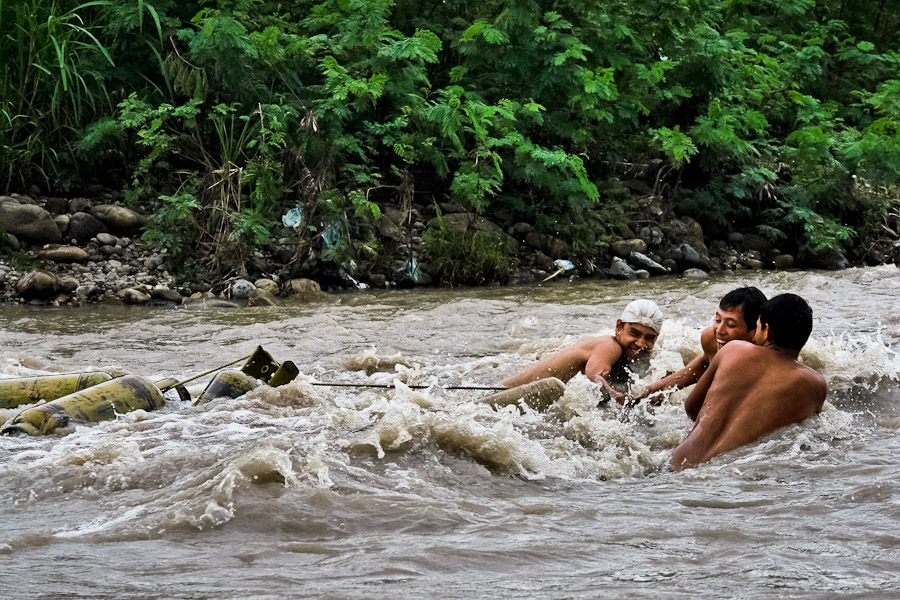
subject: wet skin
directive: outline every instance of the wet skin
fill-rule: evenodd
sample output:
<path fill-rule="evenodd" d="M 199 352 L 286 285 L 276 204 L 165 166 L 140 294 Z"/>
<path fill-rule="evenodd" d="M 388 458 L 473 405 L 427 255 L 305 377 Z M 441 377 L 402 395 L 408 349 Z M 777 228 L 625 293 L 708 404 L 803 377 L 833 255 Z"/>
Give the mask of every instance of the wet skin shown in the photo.
<path fill-rule="evenodd" d="M 650 352 L 655 344 L 658 336 L 657 332 L 651 328 L 637 323 L 625 323 L 617 320 L 615 336 L 595 336 L 582 339 L 542 359 L 530 366 L 501 381 L 502 386 L 513 387 L 548 377 L 556 377 L 565 382 L 582 371 L 591 381 L 604 384 L 609 390 L 609 385 L 605 380 L 616 363 L 624 356 L 631 363 Z M 616 397 L 617 401 L 623 402 L 625 398 Z"/>
<path fill-rule="evenodd" d="M 669 389 L 680 389 L 696 383 L 707 369 L 719 350 L 732 340 L 753 341 L 757 328 L 749 329 L 744 319 L 742 306 L 728 308 L 719 308 L 716 312 L 713 325 L 704 329 L 701 333 L 701 342 L 702 352 L 682 369 L 662 379 L 647 386 L 640 399 L 646 398 L 653 394 Z M 650 400 L 654 404 L 659 404 L 664 398 L 660 395 Z"/>

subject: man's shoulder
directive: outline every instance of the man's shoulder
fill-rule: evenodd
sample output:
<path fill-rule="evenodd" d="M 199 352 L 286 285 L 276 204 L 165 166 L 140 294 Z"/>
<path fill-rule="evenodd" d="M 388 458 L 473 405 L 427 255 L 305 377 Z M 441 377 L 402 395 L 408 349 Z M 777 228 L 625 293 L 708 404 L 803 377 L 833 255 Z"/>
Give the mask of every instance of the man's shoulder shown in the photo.
<path fill-rule="evenodd" d="M 748 341 L 738 340 L 732 340 L 719 349 L 717 355 L 721 357 L 720 360 L 724 360 L 728 358 L 734 358 L 756 354 L 764 349 Z"/>

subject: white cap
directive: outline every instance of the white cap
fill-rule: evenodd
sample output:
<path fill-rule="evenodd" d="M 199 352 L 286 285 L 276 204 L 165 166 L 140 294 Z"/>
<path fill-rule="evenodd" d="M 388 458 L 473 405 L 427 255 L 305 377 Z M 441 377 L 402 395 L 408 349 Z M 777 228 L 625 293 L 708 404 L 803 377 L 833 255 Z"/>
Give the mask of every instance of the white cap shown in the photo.
<path fill-rule="evenodd" d="M 654 302 L 644 299 L 639 299 L 631 302 L 626 306 L 621 316 L 620 320 L 625 323 L 637 323 L 648 327 L 659 333 L 661 329 L 664 317 L 660 309 Z"/>

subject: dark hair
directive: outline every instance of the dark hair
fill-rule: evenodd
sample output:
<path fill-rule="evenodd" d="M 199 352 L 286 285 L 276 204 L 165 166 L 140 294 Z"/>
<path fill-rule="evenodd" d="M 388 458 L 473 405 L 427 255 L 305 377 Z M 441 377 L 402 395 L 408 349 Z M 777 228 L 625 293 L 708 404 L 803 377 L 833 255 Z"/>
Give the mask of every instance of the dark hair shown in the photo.
<path fill-rule="evenodd" d="M 779 295 L 769 300 L 762 305 L 759 318 L 761 323 L 769 326 L 771 338 L 776 344 L 782 347 L 800 350 L 808 340 L 812 327 L 813 311 L 806 301 L 798 295 L 788 293 Z"/>
<path fill-rule="evenodd" d="M 756 327 L 760 312 L 760 308 L 767 300 L 766 296 L 757 288 L 752 286 L 734 289 L 723 297 L 719 304 L 719 308 L 726 310 L 741 307 L 744 319 L 748 330 L 754 329 Z"/>

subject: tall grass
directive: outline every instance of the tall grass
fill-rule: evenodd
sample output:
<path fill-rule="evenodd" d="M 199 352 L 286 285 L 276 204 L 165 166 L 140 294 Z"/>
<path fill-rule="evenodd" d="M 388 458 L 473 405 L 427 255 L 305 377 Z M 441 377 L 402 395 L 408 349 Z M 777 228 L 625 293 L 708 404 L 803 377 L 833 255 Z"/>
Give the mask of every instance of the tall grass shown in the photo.
<path fill-rule="evenodd" d="M 110 113 L 112 104 L 102 73 L 104 67 L 113 65 L 113 59 L 96 35 L 89 19 L 95 8 L 110 5 L 107 0 L 97 0 L 76 5 L 62 1 L 26 0 L 0 0 L 0 131 L 0 182 L 8 188 L 15 183 L 22 186 L 42 179 L 49 184 L 49 178 L 58 175 L 64 162 L 71 154 L 76 133 L 99 112 Z"/>

